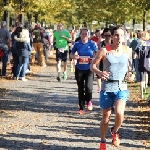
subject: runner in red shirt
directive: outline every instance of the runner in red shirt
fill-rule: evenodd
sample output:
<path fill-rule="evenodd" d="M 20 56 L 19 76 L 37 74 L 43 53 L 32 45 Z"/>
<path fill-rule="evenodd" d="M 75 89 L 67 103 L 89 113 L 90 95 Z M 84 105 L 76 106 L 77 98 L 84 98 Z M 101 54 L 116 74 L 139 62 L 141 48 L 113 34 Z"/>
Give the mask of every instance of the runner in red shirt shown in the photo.
<path fill-rule="evenodd" d="M 97 46 L 99 42 L 101 37 L 100 34 L 100 30 L 96 30 L 95 32 L 95 36 L 90 39 L 95 42 L 96 42 Z"/>

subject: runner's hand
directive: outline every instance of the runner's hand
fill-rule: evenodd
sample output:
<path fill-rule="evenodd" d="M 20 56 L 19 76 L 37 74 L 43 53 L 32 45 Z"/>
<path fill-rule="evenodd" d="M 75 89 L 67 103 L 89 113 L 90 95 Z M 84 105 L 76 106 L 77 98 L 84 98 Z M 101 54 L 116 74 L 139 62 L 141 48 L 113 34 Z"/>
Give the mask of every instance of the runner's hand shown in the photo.
<path fill-rule="evenodd" d="M 90 58 L 90 63 L 92 63 L 93 59 L 94 58 Z"/>
<path fill-rule="evenodd" d="M 133 82 L 135 78 L 135 75 L 130 72 L 129 71 L 127 78 L 128 83 L 129 82 Z"/>
<path fill-rule="evenodd" d="M 67 37 L 63 35 L 61 35 L 61 37 L 66 39 Z"/>
<path fill-rule="evenodd" d="M 74 59 L 79 59 L 79 55 L 74 55 Z"/>
<path fill-rule="evenodd" d="M 109 77 L 110 73 L 111 72 L 104 71 L 102 73 L 101 71 L 98 75 L 102 78 L 100 79 L 105 80 L 107 81 Z"/>

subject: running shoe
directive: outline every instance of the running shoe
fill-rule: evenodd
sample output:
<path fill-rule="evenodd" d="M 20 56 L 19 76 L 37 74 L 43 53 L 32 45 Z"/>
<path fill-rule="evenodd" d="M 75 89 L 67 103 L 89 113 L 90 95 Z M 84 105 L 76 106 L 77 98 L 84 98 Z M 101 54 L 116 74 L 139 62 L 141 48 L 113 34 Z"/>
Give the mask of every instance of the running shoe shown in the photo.
<path fill-rule="evenodd" d="M 61 77 L 58 76 L 57 79 L 60 83 L 61 81 Z"/>
<path fill-rule="evenodd" d="M 63 73 L 63 79 L 66 80 L 67 78 L 67 74 L 65 73 Z"/>
<path fill-rule="evenodd" d="M 92 109 L 93 111 L 93 106 L 91 101 L 87 102 L 87 109 L 91 111 Z"/>
<path fill-rule="evenodd" d="M 84 110 L 80 110 L 79 109 L 78 114 L 84 114 L 86 112 Z"/>
<path fill-rule="evenodd" d="M 114 128 L 114 127 L 111 128 L 112 140 L 112 144 L 117 147 L 121 144 L 120 143 L 119 132 L 113 132 Z"/>
<path fill-rule="evenodd" d="M 100 149 L 98 150 L 106 150 L 106 143 L 100 143 Z"/>

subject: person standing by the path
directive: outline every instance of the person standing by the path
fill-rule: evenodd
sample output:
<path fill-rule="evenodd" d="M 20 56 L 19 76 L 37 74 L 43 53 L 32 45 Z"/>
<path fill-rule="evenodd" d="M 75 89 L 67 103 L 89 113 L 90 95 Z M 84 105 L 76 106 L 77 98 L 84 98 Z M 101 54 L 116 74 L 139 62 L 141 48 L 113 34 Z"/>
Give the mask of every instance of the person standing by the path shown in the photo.
<path fill-rule="evenodd" d="M 146 31 L 149 33 L 147 35 L 146 46 L 150 46 L 150 30 Z M 150 86 L 150 72 L 148 72 L 148 86 Z"/>
<path fill-rule="evenodd" d="M 36 24 L 38 25 L 35 25 L 35 27 L 32 31 L 33 42 L 33 46 L 38 55 L 38 65 L 45 67 L 46 67 L 45 58 L 43 51 L 43 32 L 44 32 L 42 28 L 40 28 L 40 24 Z M 35 54 L 33 54 L 31 62 L 33 62 L 34 64 L 35 60 Z"/>
<path fill-rule="evenodd" d="M 101 135 L 100 149 L 98 150 L 106 150 L 106 138 L 105 138 L 108 127 L 109 120 L 111 115 L 111 108 L 114 104 L 115 108 L 115 122 L 114 127 L 111 128 L 112 140 L 113 145 L 115 146 L 119 146 L 120 142 L 119 135 L 119 128 L 120 128 L 124 118 L 124 112 L 126 103 L 128 96 L 127 83 L 124 82 L 125 76 L 129 68 L 129 72 L 132 67 L 130 62 L 130 58 L 129 54 L 128 47 L 122 45 L 124 38 L 124 30 L 121 28 L 117 28 L 117 27 L 112 30 L 112 37 L 113 43 L 111 46 L 111 51 L 107 51 L 106 48 L 101 48 L 101 49 L 97 54 L 91 65 L 91 70 L 102 78 L 102 89 L 100 93 L 100 106 L 102 109 L 103 116 L 101 122 L 100 127 Z M 103 71 L 100 70 L 96 67 L 100 60 L 103 60 Z M 132 77 L 132 73 L 129 73 L 129 77 Z"/>
<path fill-rule="evenodd" d="M 2 49 L 4 53 L 4 55 L 2 59 L 2 76 L 6 76 L 6 70 L 8 58 L 8 48 L 10 44 L 11 36 L 9 32 L 6 28 L 6 21 L 2 21 L 1 23 L 0 36 L 0 49 Z"/>
<path fill-rule="evenodd" d="M 43 31 L 43 50 L 45 58 L 46 65 L 48 63 L 48 59 L 50 51 L 50 36 L 48 31 L 46 29 L 44 33 Z"/>
<path fill-rule="evenodd" d="M 23 26 L 22 24 L 18 24 L 14 31 L 12 32 L 11 37 L 12 46 L 11 50 L 13 58 L 13 65 L 12 69 L 13 79 L 16 80 L 17 78 L 17 70 L 19 62 L 18 49 L 16 49 L 15 44 L 15 39 L 14 38 L 18 36 L 22 30 Z"/>
<path fill-rule="evenodd" d="M 75 74 L 77 82 L 78 88 L 79 107 L 79 114 L 83 114 L 84 113 L 84 109 L 85 101 L 87 102 L 87 108 L 88 110 L 92 110 L 93 108 L 92 101 L 91 103 L 92 98 L 93 82 L 93 73 L 90 69 L 90 64 L 91 60 L 93 57 L 98 48 L 95 42 L 91 40 L 88 39 L 88 29 L 86 28 L 82 28 L 80 36 L 81 38 L 82 39 L 77 42 L 75 42 L 74 46 L 70 55 L 70 58 L 75 59 L 77 59 L 76 69 Z M 75 54 L 76 53 L 78 54 Z"/>
<path fill-rule="evenodd" d="M 26 29 L 24 28 L 17 37 L 14 37 L 14 38 L 16 42 L 14 44 L 15 49 L 17 49 L 17 54 L 19 58 L 19 63 L 17 69 L 17 74 L 16 72 L 17 78 L 17 80 L 21 79 L 23 81 L 27 81 L 26 77 L 25 79 L 26 74 L 26 70 L 28 69 L 29 60 L 31 53 L 32 48 L 31 48 L 30 44 L 30 40 L 29 33 L 28 29 Z"/>
<path fill-rule="evenodd" d="M 68 42 L 71 41 L 71 37 L 70 33 L 66 30 L 64 30 L 64 25 L 61 23 L 59 23 L 57 27 L 58 30 L 54 32 L 54 40 L 56 43 L 56 53 L 57 69 L 58 74 L 57 79 L 59 81 L 61 81 L 61 75 L 60 77 L 61 69 L 61 61 L 65 62 L 64 63 L 64 68 L 63 77 L 65 81 L 67 78 L 67 57 L 69 48 L 68 46 Z"/>
<path fill-rule="evenodd" d="M 135 49 L 137 46 L 138 42 L 137 33 L 133 33 L 133 37 L 131 42 L 129 46 L 129 48 L 132 48 L 132 63 L 133 61 L 132 66 L 133 70 L 135 70 L 135 65 L 138 65 L 136 64 L 137 62 L 136 63 L 137 55 L 135 53 Z M 139 73 L 136 78 L 136 81 L 139 82 L 139 77 L 140 79 L 139 75 Z"/>

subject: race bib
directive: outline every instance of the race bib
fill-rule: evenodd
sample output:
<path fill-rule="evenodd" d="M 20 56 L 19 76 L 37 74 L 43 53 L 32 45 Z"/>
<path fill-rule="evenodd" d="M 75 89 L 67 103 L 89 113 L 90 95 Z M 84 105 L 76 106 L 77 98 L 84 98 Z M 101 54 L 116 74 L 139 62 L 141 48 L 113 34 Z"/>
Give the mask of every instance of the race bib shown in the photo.
<path fill-rule="evenodd" d="M 122 90 L 120 91 L 127 90 L 127 83 L 123 82 L 119 82 L 119 89 Z"/>
<path fill-rule="evenodd" d="M 116 92 L 122 90 L 120 91 L 127 90 L 127 83 L 121 82 L 110 82 L 104 81 L 103 80 L 101 89 L 107 92 Z"/>
<path fill-rule="evenodd" d="M 63 48 L 58 48 L 58 49 L 60 52 L 64 53 L 65 49 Z"/>
<path fill-rule="evenodd" d="M 90 62 L 90 56 L 80 56 L 79 60 L 79 64 L 89 64 Z"/>

